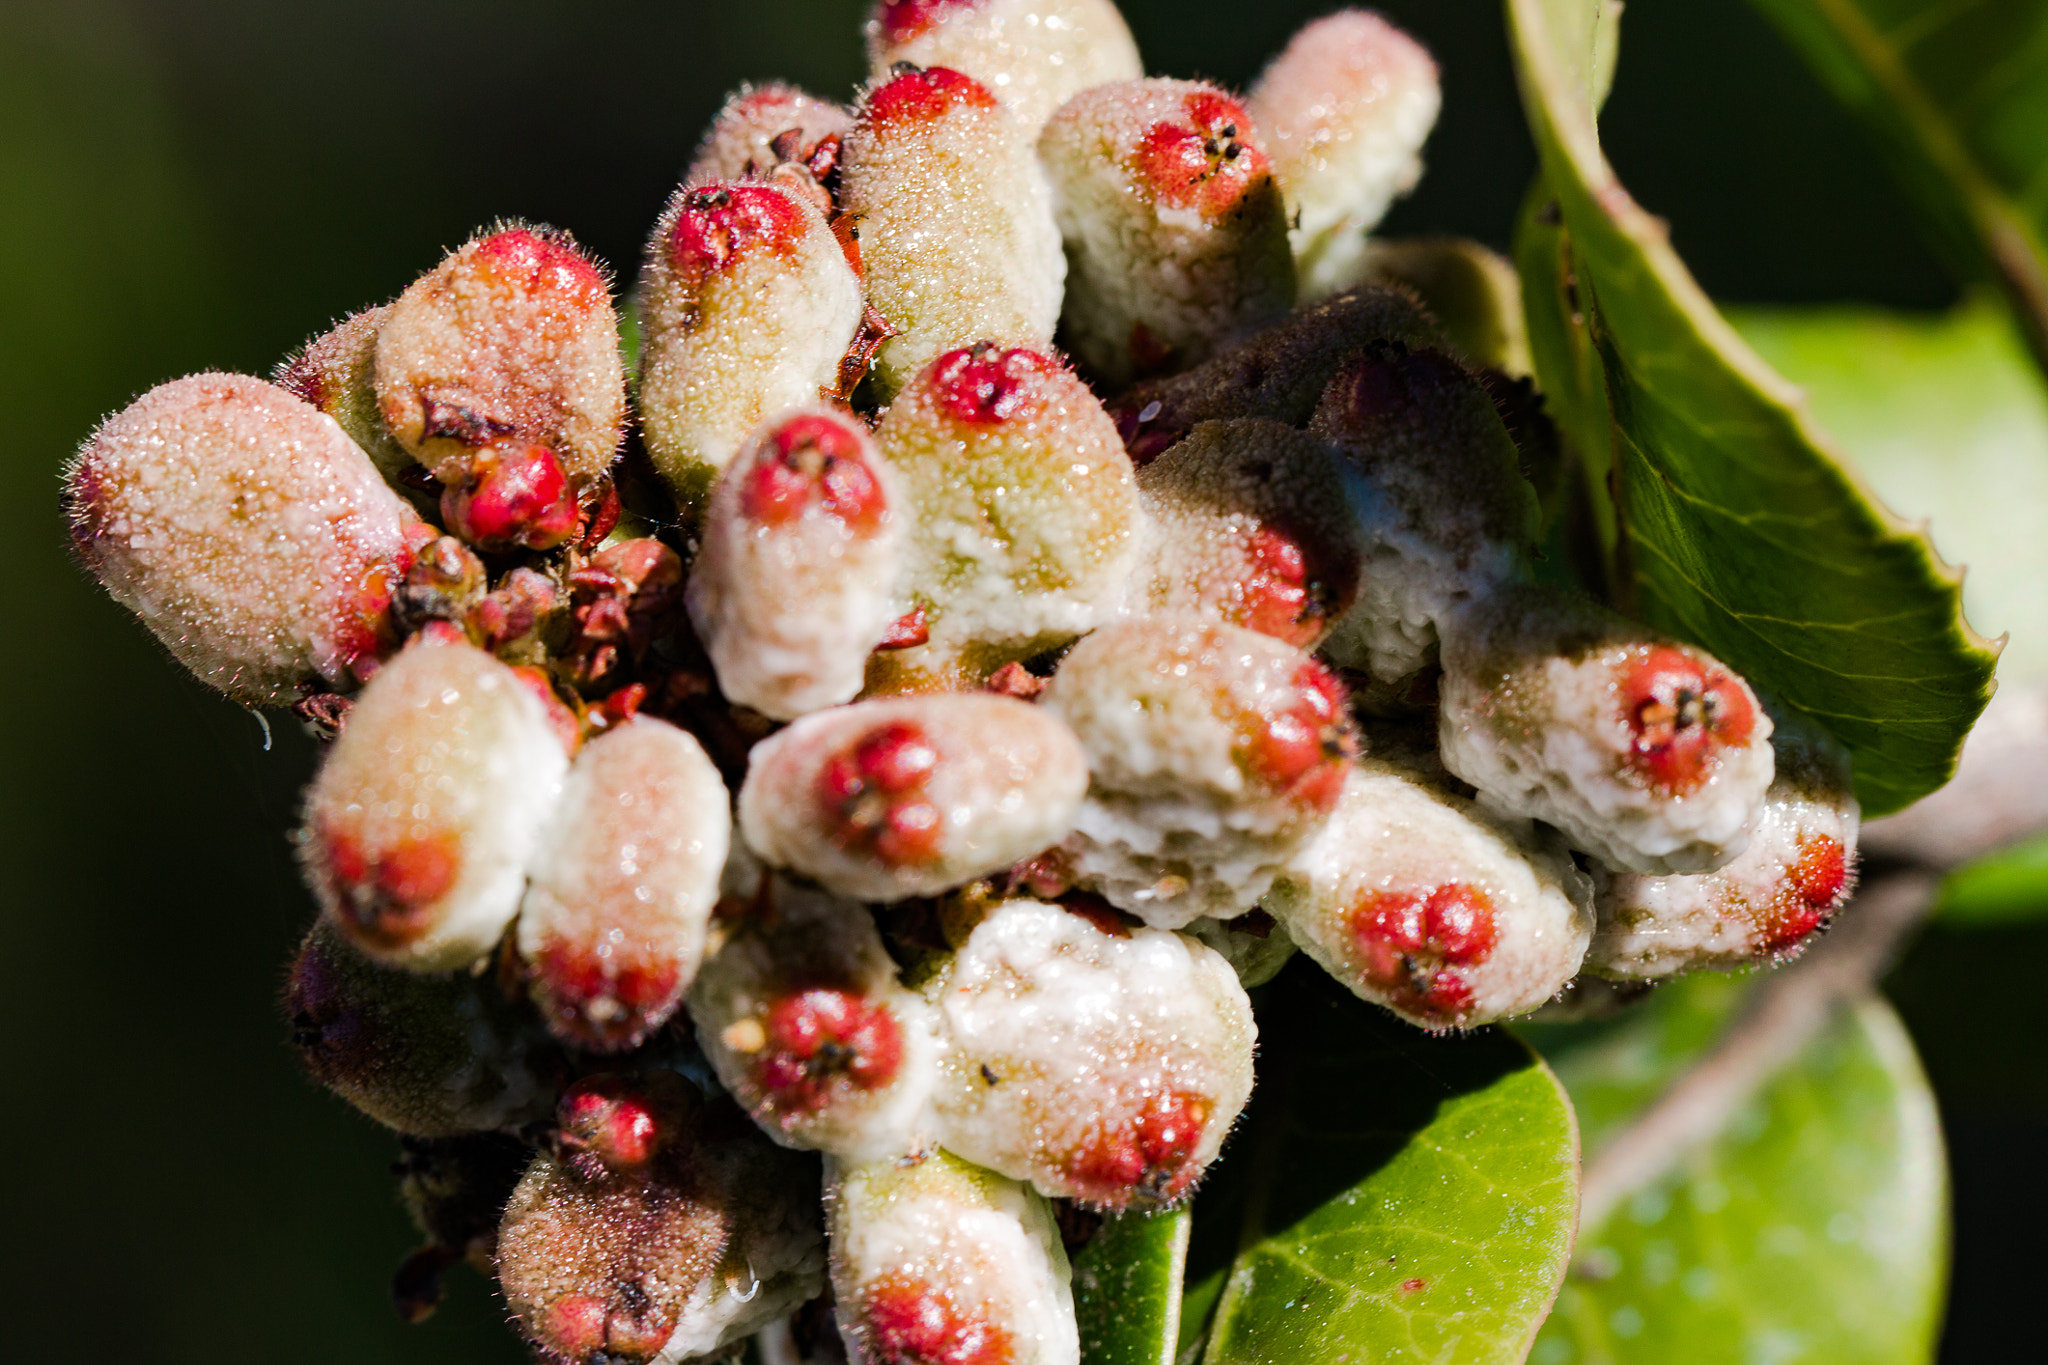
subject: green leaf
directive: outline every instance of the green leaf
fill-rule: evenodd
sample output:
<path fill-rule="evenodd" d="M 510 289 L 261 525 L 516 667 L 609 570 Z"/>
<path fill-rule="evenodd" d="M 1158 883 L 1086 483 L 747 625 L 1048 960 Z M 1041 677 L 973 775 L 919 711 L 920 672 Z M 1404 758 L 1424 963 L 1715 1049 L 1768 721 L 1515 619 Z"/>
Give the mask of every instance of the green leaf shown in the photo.
<path fill-rule="evenodd" d="M 1752 1361 L 1879 1365 L 1930 1360 L 1939 1323 L 1946 1252 L 1946 1167 L 1933 1100 L 1904 1028 L 1886 1004 L 1872 996 L 1846 1010 L 1730 1120 L 1720 1135 L 1660 1179 L 1624 1199 L 1601 1225 L 1584 1229 L 1569 1280 L 1529 1359 L 1537 1365 L 1707 1365 Z M 1743 992 L 1723 979 L 1696 977 L 1662 989 L 1618 1029 L 1554 1059 L 1575 1100 L 1589 1107 L 1645 1089 L 1644 1059 L 1661 1053 L 1670 1073 L 1692 1058 L 1690 1015 L 1728 1012 Z"/>
<path fill-rule="evenodd" d="M 2048 396 L 2004 310 L 1980 299 L 1944 315 L 1905 314 L 1869 307 L 1729 309 L 1729 319 L 1766 361 L 1803 389 L 1816 417 L 1835 435 L 1887 505 L 1929 517 L 1931 536 L 1947 561 L 1969 565 L 1963 603 L 1972 622 L 2015 632 L 1999 659 L 1999 679 L 2005 687 L 2048 680 L 2048 622 L 2042 621 L 2042 584 L 2048 584 L 2048 536 L 2043 535 L 2042 507 L 2048 507 Z"/>
<path fill-rule="evenodd" d="M 1664 225 L 1631 200 L 1600 152 L 1594 117 L 1604 0 L 1507 0 L 1524 100 L 1559 221 L 1558 267 L 1548 278 L 1525 279 L 1525 298 L 1547 288 L 1556 301 L 1530 305 L 1531 344 L 1541 380 L 1577 404 L 1595 401 L 1555 359 L 1574 344 L 1555 329 L 1576 315 L 1600 361 L 1616 517 L 1615 583 L 1622 608 L 1709 649 L 1789 704 L 1826 725 L 1854 753 L 1858 795 L 1869 815 L 1890 813 L 1940 785 L 1951 773 L 1962 740 L 1988 697 L 1995 652 L 1962 621 L 1958 580 L 1919 533 L 1878 506 L 1836 458 L 1794 389 L 1768 368 L 1713 308 L 1669 245 Z M 1600 424 L 1583 413 L 1565 425 L 1573 438 L 1597 444 Z M 1541 254 L 1525 242 L 1517 258 Z M 1603 451 L 1582 451 L 1597 467 Z"/>
<path fill-rule="evenodd" d="M 1956 871 L 1944 883 L 1936 913 L 1950 925 L 1977 926 L 2000 925 L 2048 918 L 2048 835 L 2043 835 L 2003 850 Z"/>
<path fill-rule="evenodd" d="M 1208 1229 L 1238 1231 L 1237 1246 L 1221 1250 L 1228 1270 L 1203 1359 L 1208 1365 L 1317 1365 L 1321 1362 L 1520 1362 L 1553 1298 L 1570 1254 L 1577 1212 L 1577 1130 L 1561 1087 L 1525 1046 L 1502 1030 L 1438 1038 L 1418 1032 L 1348 995 L 1318 972 L 1297 966 L 1274 983 L 1261 1016 L 1261 1052 L 1269 1067 L 1242 1131 L 1195 1208 L 1197 1242 Z M 1207 1254 L 1193 1252 L 1193 1283 L 1204 1286 Z"/>
<path fill-rule="evenodd" d="M 1108 1219 L 1075 1258 L 1073 1286 L 1084 1365 L 1172 1365 L 1180 1346 L 1182 1295 L 1190 1222 L 1187 1208 L 1153 1213 L 1132 1213 Z"/>
<path fill-rule="evenodd" d="M 1959 3 L 1955 0 L 1754 0 L 1839 99 L 1866 121 L 1910 192 L 1928 213 L 1944 245 L 1967 272 L 1997 281 L 2012 304 L 2037 358 L 2048 368 L 2048 143 L 2041 131 L 2048 116 L 2048 8 L 2033 3 Z"/>

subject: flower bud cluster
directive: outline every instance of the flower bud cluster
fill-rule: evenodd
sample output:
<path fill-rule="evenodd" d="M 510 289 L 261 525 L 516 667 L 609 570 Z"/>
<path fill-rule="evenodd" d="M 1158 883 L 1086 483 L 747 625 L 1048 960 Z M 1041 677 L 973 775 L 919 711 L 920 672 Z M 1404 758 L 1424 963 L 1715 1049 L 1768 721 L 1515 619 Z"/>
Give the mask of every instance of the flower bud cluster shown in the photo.
<path fill-rule="evenodd" d="M 587 1365 L 713 1357 L 828 1291 L 848 1358 L 883 1365 L 1078 1361 L 1069 1273 L 1048 1200 L 1119 1212 L 1188 1199 L 1250 1097 L 1257 1030 L 1249 995 L 1300 950 L 1356 993 L 1427 1029 L 1468 1028 L 1535 1010 L 1583 971 L 1628 980 L 1788 955 L 1838 911 L 1853 881 L 1857 813 L 1840 751 L 1792 714 L 1773 717 L 1725 664 L 1538 578 L 1539 504 L 1496 392 L 1409 292 L 1353 283 L 1371 226 L 1414 179 L 1438 97 L 1429 55 L 1379 17 L 1351 10 L 1310 25 L 1245 98 L 1204 83 L 1148 77 L 1110 0 L 886 0 L 869 19 L 870 81 L 845 105 L 776 84 L 742 90 L 722 109 L 650 236 L 637 275 L 638 354 L 622 357 L 609 275 L 559 231 L 514 223 L 478 234 L 386 305 L 359 311 L 262 380 L 205 374 L 163 385 L 102 425 L 67 472 L 66 507 L 79 558 L 193 672 L 244 705 L 291 705 L 331 746 L 306 798 L 299 853 L 321 915 L 292 968 L 285 1005 L 310 1072 L 412 1143 L 407 1189 L 429 1240 L 400 1277 L 405 1312 L 430 1310 L 445 1266 L 491 1257 L 514 1320 L 545 1359 Z"/>

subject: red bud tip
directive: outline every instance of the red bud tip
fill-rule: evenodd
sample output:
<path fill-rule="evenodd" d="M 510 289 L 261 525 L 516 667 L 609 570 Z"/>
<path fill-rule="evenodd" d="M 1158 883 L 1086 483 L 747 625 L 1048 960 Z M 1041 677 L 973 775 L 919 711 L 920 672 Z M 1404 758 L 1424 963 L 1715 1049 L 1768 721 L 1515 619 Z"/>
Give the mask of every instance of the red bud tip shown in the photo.
<path fill-rule="evenodd" d="M 602 273 L 574 247 L 524 228 L 496 233 L 480 242 L 474 258 L 503 280 L 521 285 L 528 293 L 566 295 L 580 308 L 591 308 L 608 299 L 608 290 Z"/>
<path fill-rule="evenodd" d="M 1356 750 L 1356 742 L 1348 723 L 1346 696 L 1342 683 L 1323 665 L 1311 661 L 1303 663 L 1292 679 L 1293 700 L 1266 717 L 1254 736 L 1250 759 L 1260 779 L 1320 812 L 1333 809 L 1342 787 L 1345 762 Z"/>
<path fill-rule="evenodd" d="M 583 1079 L 563 1095 L 557 1110 L 558 1140 L 565 1161 L 577 1175 L 585 1179 L 640 1171 L 650 1163 L 665 1138 L 655 1105 L 633 1085 L 618 1076 L 600 1075 Z"/>
<path fill-rule="evenodd" d="M 758 461 L 742 496 L 742 511 L 748 519 L 771 527 L 797 521 L 807 506 L 816 505 L 863 534 L 875 530 L 886 508 L 882 486 L 864 458 L 862 440 L 840 419 L 820 414 L 804 414 L 782 424 L 772 435 L 773 457 Z"/>
<path fill-rule="evenodd" d="M 813 1112 L 828 1102 L 833 1082 L 841 1080 L 861 1090 L 877 1090 L 893 1082 L 900 1068 L 904 1049 L 900 1025 L 887 1006 L 841 990 L 818 988 L 782 999 L 770 1009 L 764 1022 L 767 1046 L 754 1063 L 756 1080 L 783 1111 Z"/>
<path fill-rule="evenodd" d="M 933 363 L 932 394 L 943 411 L 959 422 L 989 426 L 1008 420 L 1022 412 L 1033 398 L 1040 381 L 1064 373 L 1058 361 L 1023 348 L 1002 349 L 990 342 L 981 342 L 943 354 Z"/>
<path fill-rule="evenodd" d="M 866 1292 L 862 1313 L 869 1355 L 879 1365 L 1009 1365 L 1016 1358 L 1009 1336 L 994 1324 L 961 1311 L 941 1286 L 899 1275 L 883 1278 Z"/>
<path fill-rule="evenodd" d="M 1403 1008 L 1449 1021 L 1471 1005 L 1471 989 L 1451 968 L 1474 966 L 1486 960 L 1498 942 L 1499 931 L 1491 898 L 1483 889 L 1452 881 L 1425 892 L 1394 890 L 1369 893 L 1350 911 L 1350 928 L 1371 981 L 1392 994 Z"/>
<path fill-rule="evenodd" d="M 431 928 L 426 912 L 454 886 L 462 858 L 454 840 L 446 836 L 399 840 L 373 860 L 353 838 L 324 826 L 319 835 L 324 851 L 324 867 L 337 904 L 368 941 L 395 949 L 409 942 Z"/>
<path fill-rule="evenodd" d="M 905 65 L 868 95 L 861 112 L 864 123 L 922 123 L 935 121 L 959 107 L 998 109 L 999 101 L 984 85 L 963 73 L 944 67 L 921 68 Z"/>
<path fill-rule="evenodd" d="M 726 269 L 733 260 L 757 249 L 793 253 L 811 221 L 791 196 L 764 184 L 716 183 L 687 192 L 668 236 L 671 262 L 685 277 L 697 281 Z"/>
<path fill-rule="evenodd" d="M 899 865 L 929 860 L 937 854 L 943 821 L 937 807 L 923 797 L 924 786 L 937 766 L 938 751 L 918 727 L 900 721 L 875 729 L 825 764 L 818 779 L 821 802 L 840 816 L 834 839 L 842 848 L 868 847 L 884 862 Z"/>
<path fill-rule="evenodd" d="M 890 44 L 902 44 L 912 40 L 944 22 L 958 12 L 975 8 L 979 0 L 885 0 L 876 7 L 875 19 Z"/>
<path fill-rule="evenodd" d="M 487 552 L 522 548 L 544 551 L 562 543 L 575 532 L 579 518 L 578 503 L 556 454 L 542 446 L 501 441 L 476 450 L 463 481 L 444 490 L 440 509 L 449 527 L 465 541 Z"/>
<path fill-rule="evenodd" d="M 1201 1169 L 1194 1159 L 1212 1106 L 1205 1097 L 1176 1092 L 1153 1096 L 1146 1106 L 1121 1126 L 1105 1126 L 1097 1132 L 1093 1144 L 1078 1158 L 1072 1173 L 1083 1192 L 1083 1197 L 1119 1207 L 1129 1204 L 1134 1193 L 1149 1202 L 1173 1201 L 1185 1192 Z"/>
<path fill-rule="evenodd" d="M 1678 796 L 1687 794 L 1706 782 L 1721 749 L 1747 744 L 1754 728 L 1756 711 L 1747 690 L 1731 675 L 1681 648 L 1655 645 L 1627 666 L 1618 684 L 1620 704 L 1632 737 L 1631 768 L 1650 785 Z"/>
<path fill-rule="evenodd" d="M 1247 140 L 1250 118 L 1237 102 L 1217 92 L 1204 90 L 1191 93 L 1183 100 L 1182 117 L 1155 122 L 1144 134 L 1136 151 L 1136 167 L 1159 201 L 1175 208 L 1194 208 L 1205 218 L 1216 219 L 1234 208 L 1252 187 L 1269 175 L 1267 156 Z"/>

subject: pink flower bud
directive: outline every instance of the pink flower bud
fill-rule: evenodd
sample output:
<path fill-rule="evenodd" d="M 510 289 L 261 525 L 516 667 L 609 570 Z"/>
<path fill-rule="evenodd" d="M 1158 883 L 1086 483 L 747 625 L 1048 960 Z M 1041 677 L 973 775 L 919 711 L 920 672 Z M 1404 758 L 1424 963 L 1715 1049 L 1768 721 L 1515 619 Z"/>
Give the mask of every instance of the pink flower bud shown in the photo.
<path fill-rule="evenodd" d="M 1284 204 L 1245 108 L 1221 90 L 1198 82 L 1151 79 L 1095 87 L 1068 100 L 1048 122 L 1038 144 L 1056 192 L 1059 225 L 1072 269 L 1061 318 L 1076 357 L 1114 386 L 1200 362 L 1229 337 L 1280 318 L 1294 301 L 1294 278 Z"/>
<path fill-rule="evenodd" d="M 206 373 L 161 385 L 103 424 L 66 471 L 65 505 L 75 549 L 86 566 L 191 672 L 245 705 L 286 704 L 319 685 L 348 688 L 356 665 L 372 663 L 395 644 L 388 613 L 391 594 L 411 565 L 415 549 L 432 535 L 380 478 L 368 459 L 330 418 L 274 386 L 242 376 Z"/>
<path fill-rule="evenodd" d="M 768 1145 L 729 1104 L 696 1102 L 683 1087 L 643 1083 L 616 1093 L 615 1100 L 645 1104 L 658 1133 L 669 1133 L 643 1166 L 564 1162 L 544 1154 L 535 1160 L 513 1193 L 499 1230 L 498 1274 L 512 1317 L 543 1359 L 560 1365 L 585 1365 L 598 1360 L 626 1365 L 705 1358 L 815 1296 L 824 1288 L 824 1255 L 811 1170 L 802 1159 Z"/>
<path fill-rule="evenodd" d="M 272 381 L 279 387 L 328 414 L 367 455 L 386 481 L 402 491 L 402 478 L 418 468 L 412 456 L 391 437 L 379 408 L 374 379 L 377 338 L 391 310 L 387 305 L 362 310 L 311 341 L 278 366 Z"/>
<path fill-rule="evenodd" d="M 772 866 L 793 868 L 842 895 L 876 902 L 931 895 L 1008 866 L 1055 843 L 1067 832 L 1087 783 L 1086 760 L 1067 727 L 1033 705 L 988 694 L 945 694 L 857 704 L 805 716 L 754 748 L 738 809 L 747 846 Z"/>
<path fill-rule="evenodd" d="M 1010 345 L 1047 346 L 1058 320 L 1065 265 L 1045 178 L 1023 129 L 981 83 L 950 69 L 903 67 L 866 90 L 846 143 L 841 188 L 842 206 L 857 220 L 869 300 L 895 332 L 879 350 L 874 378 L 884 396 L 893 395 L 942 352 L 986 337 Z"/>
<path fill-rule="evenodd" d="M 1796 955 L 1848 900 L 1854 888 L 1859 815 L 1845 751 L 1818 727 L 1780 716 L 1771 734 L 1776 771 L 1744 852 L 1718 870 L 1700 875 L 1650 876 L 1594 869 L 1599 926 L 1586 962 L 1589 970 L 1622 980 L 1648 980 L 1705 968 L 1726 968 Z"/>
<path fill-rule="evenodd" d="M 1231 918 L 1257 903 L 1286 859 L 1333 808 L 1356 739 L 1342 687 L 1328 671 L 1297 649 L 1249 630 L 1182 618 L 1131 621 L 1100 629 L 1070 650 L 1039 704 L 1072 726 L 1088 756 L 1091 789 L 1064 848 L 1079 882 L 1156 927 L 1178 928 L 1200 916 Z"/>
<path fill-rule="evenodd" d="M 876 435 L 883 453 L 902 477 L 914 516 L 907 553 L 906 586 L 927 610 L 934 648 L 977 642 L 1009 646 L 1008 657 L 1024 658 L 1110 619 L 1138 563 L 1141 514 L 1130 462 L 1101 404 L 1063 364 L 1048 355 L 986 343 L 944 353 L 908 386 L 886 413 Z"/>
<path fill-rule="evenodd" d="M 356 703 L 345 730 L 309 789 L 300 847 L 307 878 L 330 921 L 367 953 L 385 962 L 426 972 L 466 967 L 491 949 L 519 907 L 526 860 L 558 800 L 568 761 L 542 706 L 510 668 L 467 644 L 437 643 L 424 636 L 381 669 Z"/>
<path fill-rule="evenodd" d="M 1142 77 L 1143 67 L 1130 32 L 1112 0 L 878 0 L 864 29 L 871 68 L 881 74 L 899 63 L 951 68 L 974 78 L 1003 100 L 1027 136 L 1035 137 L 1046 120 L 1066 99 L 1096 85 Z"/>
<path fill-rule="evenodd" d="M 1364 554 L 1359 597 L 1325 644 L 1325 653 L 1341 665 L 1369 671 L 1382 682 L 1395 683 L 1427 664 L 1444 616 L 1522 573 L 1536 537 L 1539 510 L 1534 490 L 1520 472 L 1518 451 L 1485 389 L 1459 362 L 1442 352 L 1387 344 L 1372 347 L 1332 376 L 1308 429 L 1340 450 L 1362 486 L 1357 532 Z"/>
<path fill-rule="evenodd" d="M 794 163 L 820 182 L 830 179 L 837 168 L 840 144 L 852 125 L 851 112 L 836 102 L 818 99 L 795 87 L 777 81 L 760 86 L 744 86 L 729 99 L 711 124 L 685 177 L 685 185 L 748 179 L 768 179 L 779 166 Z"/>
<path fill-rule="evenodd" d="M 1153 531 L 1149 582 L 1125 608 L 1143 614 L 1191 614 L 1256 631 L 1301 648 L 1313 648 L 1344 615 L 1358 590 L 1360 553 L 1355 532 L 1356 500 L 1340 456 L 1327 444 L 1271 419 L 1250 418 L 1205 424 L 1138 473 L 1139 488 Z"/>
<path fill-rule="evenodd" d="M 623 722 L 584 746 L 570 771 L 558 808 L 529 865 L 530 884 L 520 908 L 516 942 L 538 1005 L 557 1035 L 588 1050 L 619 1051 L 636 1045 L 671 1015 L 697 973 L 730 839 L 729 798 L 719 774 L 694 738 L 663 721 L 642 717 Z"/>
<path fill-rule="evenodd" d="M 1228 962 L 1190 937 L 1144 927 L 1108 930 L 1053 903 L 1012 899 L 978 923 L 934 991 L 941 1013 L 945 1066 L 938 1094 L 941 1143 L 952 1152 L 1035 1187 L 1042 1193 L 1113 1209 L 1175 1202 L 1191 1191 L 1250 1095 L 1255 1028 L 1249 1002 Z"/>
<path fill-rule="evenodd" d="M 1275 174 L 1297 219 L 1293 232 L 1295 256 L 1303 271 L 1303 293 L 1314 296 L 1354 283 L 1367 237 L 1394 199 L 1411 191 L 1422 173 L 1420 151 L 1436 120 L 1441 101 L 1436 64 L 1422 45 L 1374 12 L 1351 9 L 1324 16 L 1299 30 L 1254 86 L 1247 103 L 1264 134 Z"/>
<path fill-rule="evenodd" d="M 909 518 L 900 482 L 858 419 L 820 408 L 778 419 L 756 435 L 721 477 L 713 492 L 687 593 L 690 615 L 728 698 L 780 720 L 853 699 L 862 688 L 867 659 L 902 614 L 896 588 Z"/>
<path fill-rule="evenodd" d="M 935 1148 L 915 1159 L 833 1167 L 827 1194 L 836 1313 L 849 1360 L 866 1365 L 1078 1365 L 1080 1350 L 1071 1294 L 1069 1268 L 1049 1207 L 1028 1189 Z"/>
<path fill-rule="evenodd" d="M 292 964 L 285 989 L 284 1008 L 300 1058 L 314 1078 L 371 1117 L 400 1132 L 423 1137 L 448 1137 L 473 1131 L 516 1128 L 549 1114 L 569 1063 L 531 1014 L 507 1001 L 494 978 L 463 973 L 426 975 L 372 962 L 323 919 L 309 932 Z"/>
<path fill-rule="evenodd" d="M 927 1110 L 936 1071 L 936 1046 L 929 1006 L 898 983 L 896 969 L 866 908 L 765 875 L 759 890 L 732 914 L 730 937 L 706 965 L 689 999 L 699 1041 L 723 1083 L 770 1136 L 784 1145 L 816 1149 L 861 1162 L 901 1156 L 927 1146 L 929 1140 Z"/>
<path fill-rule="evenodd" d="M 700 506 L 715 479 L 762 420 L 815 401 L 837 382 L 839 365 L 861 324 L 861 285 L 825 220 L 813 205 L 780 187 L 762 183 L 721 181 L 684 187 L 671 199 L 650 240 L 642 272 L 640 298 L 646 343 L 638 394 L 647 449 L 669 485 L 686 506 Z"/>
<path fill-rule="evenodd" d="M 672 1073 L 654 1072 L 642 1082 L 607 1073 L 580 1079 L 563 1094 L 556 1108 L 555 1155 L 578 1180 L 599 1181 L 608 1177 L 645 1175 L 664 1149 L 685 1133 L 679 1116 L 689 1113 L 692 1098 L 680 1078 Z"/>
<path fill-rule="evenodd" d="M 485 552 L 550 549 L 568 539 L 578 526 L 578 499 L 556 455 L 545 446 L 498 440 L 478 448 L 444 491 L 440 503 L 444 521 L 454 533 Z"/>
<path fill-rule="evenodd" d="M 1772 723 L 1744 681 L 1702 650 L 1667 641 L 1583 599 L 1532 586 L 1504 589 L 1445 620 L 1439 733 L 1444 763 L 1500 810 L 1557 825 L 1580 848 L 1616 869 L 1650 873 L 1703 872 L 1723 866 L 1743 850 L 1773 775 Z"/>
<path fill-rule="evenodd" d="M 1365 287 L 1297 309 L 1282 321 L 1183 373 L 1137 385 L 1112 401 L 1109 409 L 1134 460 L 1143 465 L 1185 437 L 1201 421 L 1263 416 L 1298 427 L 1308 423 L 1333 373 L 1377 342 L 1397 342 L 1415 349 L 1448 347 L 1436 323 L 1410 293 L 1392 288 Z"/>
<path fill-rule="evenodd" d="M 593 487 L 612 463 L 626 420 L 624 378 L 607 278 L 566 234 L 550 228 L 512 226 L 475 237 L 415 283 L 391 306 L 376 344 L 375 381 L 382 416 L 393 437 L 447 485 L 465 484 L 477 450 L 500 441 L 546 447 L 577 494 Z"/>
<path fill-rule="evenodd" d="M 1369 763 L 1349 770 L 1338 806 L 1318 835 L 1297 853 L 1263 904 L 1306 952 L 1354 992 L 1425 1028 L 1470 1027 L 1537 1009 L 1577 974 L 1592 930 L 1589 885 L 1561 847 L 1541 844 L 1528 826 L 1501 820 L 1391 764 Z"/>

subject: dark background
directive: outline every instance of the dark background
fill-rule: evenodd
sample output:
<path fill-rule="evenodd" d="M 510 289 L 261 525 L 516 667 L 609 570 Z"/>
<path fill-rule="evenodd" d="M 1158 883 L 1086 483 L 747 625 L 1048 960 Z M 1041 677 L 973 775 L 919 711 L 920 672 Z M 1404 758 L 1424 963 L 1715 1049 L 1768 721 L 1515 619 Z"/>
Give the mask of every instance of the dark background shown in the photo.
<path fill-rule="evenodd" d="M 708 6 L 684 0 L 362 0 L 281 5 L 274 0 L 0 0 L 0 607 L 12 643 L 0 672 L 0 1141 L 5 1237 L 15 1253 L 0 1354 L 22 1361 L 109 1355 L 148 1361 L 514 1361 L 522 1356 L 480 1280 L 459 1270 L 449 1305 L 426 1327 L 402 1328 L 385 1300 L 387 1274 L 413 1242 L 385 1172 L 392 1140 L 296 1075 L 274 1001 L 281 965 L 310 913 L 283 840 L 312 755 L 288 724 L 267 751 L 259 721 L 200 689 L 66 562 L 56 507 L 58 465 L 100 417 L 154 383 L 205 367 L 259 372 L 342 313 L 392 296 L 476 226 L 509 214 L 563 225 L 628 275 L 644 233 L 724 91 L 742 79 L 779 76 L 840 94 L 860 75 L 859 0 Z M 1859 300 L 1938 308 L 1956 294 L 1863 138 L 1740 0 L 1648 0 L 1630 7 L 1605 141 L 1636 197 L 1672 220 L 1676 243 L 1713 294 L 1741 301 Z M 1894 983 L 1940 1090 L 1961 1175 L 1956 1303 L 1944 1359 L 2013 1358 L 2037 1343 L 2048 1094 L 2030 1003 L 2048 955 L 2040 932 L 1933 930 Z M 1502 247 L 1532 169 L 1494 0 L 1406 0 L 1381 7 L 1431 45 L 1444 67 L 1446 106 L 1422 190 L 1394 213 L 1389 230 L 1463 232 Z M 1318 4 L 1126 0 L 1150 69 L 1241 84 Z"/>

